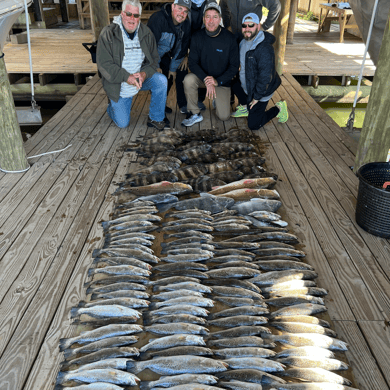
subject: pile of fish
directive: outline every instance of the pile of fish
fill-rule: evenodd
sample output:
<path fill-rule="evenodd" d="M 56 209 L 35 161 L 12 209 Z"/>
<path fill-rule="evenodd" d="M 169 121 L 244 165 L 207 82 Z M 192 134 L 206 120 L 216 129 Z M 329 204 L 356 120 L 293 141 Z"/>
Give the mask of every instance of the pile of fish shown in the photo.
<path fill-rule="evenodd" d="M 132 173 L 117 191 L 118 199 L 112 219 L 102 223 L 105 237 L 104 247 L 93 252 L 93 264 L 87 273 L 91 280 L 86 283 L 88 298 L 70 311 L 75 324 L 89 327 L 77 336 L 59 341 L 64 357 L 57 379 L 56 389 L 115 390 L 135 386 L 142 390 L 169 388 L 175 390 L 250 389 L 263 390 L 352 390 L 350 381 L 338 372 L 349 369 L 341 354 L 348 349 L 320 314 L 327 311 L 323 300 L 327 292 L 314 283 L 317 275 L 314 269 L 304 261 L 305 253 L 299 249 L 299 238 L 288 231 L 288 225 L 277 212 L 282 204 L 274 187 L 278 177 L 262 168 L 265 159 L 255 152 L 256 139 L 246 130 L 234 129 L 227 133 L 205 130 L 185 134 L 175 131 L 161 132 L 137 146 L 139 154 L 148 159 L 148 167 Z"/>

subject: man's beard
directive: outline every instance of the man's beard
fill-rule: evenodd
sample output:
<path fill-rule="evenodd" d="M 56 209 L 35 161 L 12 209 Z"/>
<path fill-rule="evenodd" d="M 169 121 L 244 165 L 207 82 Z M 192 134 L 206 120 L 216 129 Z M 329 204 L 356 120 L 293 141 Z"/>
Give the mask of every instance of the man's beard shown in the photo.
<path fill-rule="evenodd" d="M 244 34 L 244 39 L 248 41 L 252 40 L 257 34 L 259 30 L 258 29 L 257 27 L 256 30 L 253 32 L 252 32 L 250 36 L 248 36 Z"/>

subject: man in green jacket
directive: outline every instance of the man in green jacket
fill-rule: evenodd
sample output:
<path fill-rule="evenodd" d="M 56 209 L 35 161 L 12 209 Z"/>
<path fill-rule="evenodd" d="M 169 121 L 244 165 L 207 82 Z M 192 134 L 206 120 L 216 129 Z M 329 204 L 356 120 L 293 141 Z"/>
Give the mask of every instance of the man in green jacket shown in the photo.
<path fill-rule="evenodd" d="M 160 130 L 170 127 L 164 120 L 167 91 L 167 79 L 164 75 L 157 72 L 159 57 L 156 42 L 153 34 L 149 28 L 140 22 L 142 7 L 138 0 L 124 0 L 122 4 L 122 13 L 114 19 L 113 23 L 103 29 L 99 38 L 97 48 L 97 66 L 102 78 L 103 87 L 109 99 L 107 113 L 117 126 L 123 128 L 128 126 L 130 122 L 130 114 L 133 97 L 141 90 L 151 90 L 151 98 L 149 112 L 148 125 Z"/>

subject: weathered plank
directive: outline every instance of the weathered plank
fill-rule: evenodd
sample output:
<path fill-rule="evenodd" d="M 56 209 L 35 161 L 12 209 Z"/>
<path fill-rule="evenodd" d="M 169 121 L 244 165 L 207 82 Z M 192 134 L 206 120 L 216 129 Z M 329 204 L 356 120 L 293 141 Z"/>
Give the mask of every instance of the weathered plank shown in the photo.
<path fill-rule="evenodd" d="M 384 373 L 379 369 L 378 364 L 372 354 L 372 351 L 360 329 L 361 320 L 357 323 L 352 321 L 334 321 L 335 329 L 340 338 L 347 342 L 349 346 L 346 356 L 352 369 L 356 384 L 356 388 L 360 390 L 389 390 L 389 385 L 383 377 Z M 377 328 L 374 321 L 364 322 L 370 326 Z M 389 361 L 386 357 L 384 361 Z M 388 356 L 387 352 L 384 356 Z M 384 362 L 385 365 L 389 362 Z"/>

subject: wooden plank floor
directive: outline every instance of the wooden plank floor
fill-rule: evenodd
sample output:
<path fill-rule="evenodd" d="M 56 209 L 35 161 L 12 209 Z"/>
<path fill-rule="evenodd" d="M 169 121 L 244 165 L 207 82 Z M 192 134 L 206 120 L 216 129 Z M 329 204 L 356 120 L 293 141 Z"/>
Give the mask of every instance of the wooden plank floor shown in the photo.
<path fill-rule="evenodd" d="M 91 80 L 35 135 L 26 142 L 25 147 L 29 156 L 70 147 L 60 153 L 31 159 L 32 168 L 24 174 L 10 175 L 0 174 L 0 347 L 0 390 L 48 390 L 53 388 L 62 357 L 58 349 L 59 339 L 74 334 L 76 326 L 70 326 L 70 308 L 85 298 L 85 283 L 93 249 L 102 247 L 102 231 L 99 221 L 109 218 L 114 202 L 113 191 L 136 160 L 134 152 L 125 152 L 125 145 L 145 135 L 149 104 L 148 94 L 141 93 L 135 98 L 130 127 L 119 130 L 106 115 L 107 100 L 97 76 Z M 330 318 L 339 337 L 349 344 L 348 358 L 357 388 L 361 390 L 388 390 L 390 382 L 389 356 L 390 350 L 389 320 L 390 306 L 390 248 L 389 241 L 369 235 L 356 225 L 354 214 L 358 182 L 350 168 L 354 163 L 356 143 L 332 121 L 289 74 L 284 74 L 282 85 L 274 96 L 275 100 L 287 99 L 290 117 L 286 124 L 280 124 L 275 120 L 256 132 L 267 146 L 267 168 L 279 174 L 278 190 L 283 202 L 282 211 L 292 230 L 299 238 L 307 254 L 307 260 L 319 273 L 318 284 L 330 292 L 325 300 Z M 218 121 L 207 100 L 208 107 L 198 128 L 245 126 L 246 119 Z M 169 117 L 173 126 L 179 128 L 183 116 L 176 108 Z M 173 108 L 175 97 L 172 92 L 167 103 Z"/>
<path fill-rule="evenodd" d="M 364 45 L 361 39 L 346 32 L 344 43 L 339 43 L 339 37 L 338 26 L 332 26 L 330 33 L 317 33 L 317 23 L 296 18 L 296 25 L 293 45 L 287 45 L 284 64 L 284 71 L 294 75 L 302 75 L 355 76 L 359 75 L 364 52 Z M 82 43 L 89 43 L 93 41 L 91 30 L 82 30 L 57 28 L 46 30 L 31 30 L 33 69 L 34 73 L 93 73 L 97 71 L 96 64 L 92 63 L 90 54 L 83 48 Z M 29 65 L 27 44 L 21 45 L 7 43 L 4 48 L 5 60 L 8 73 L 29 73 Z M 375 67 L 370 59 L 366 60 L 363 76 L 373 76 L 375 72 Z"/>

